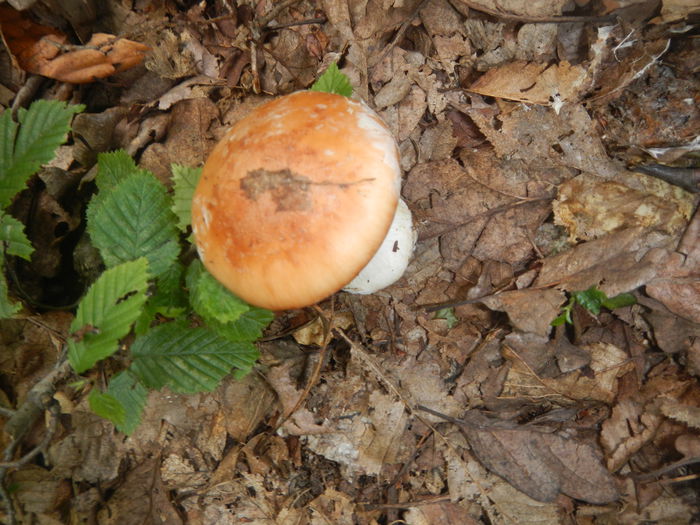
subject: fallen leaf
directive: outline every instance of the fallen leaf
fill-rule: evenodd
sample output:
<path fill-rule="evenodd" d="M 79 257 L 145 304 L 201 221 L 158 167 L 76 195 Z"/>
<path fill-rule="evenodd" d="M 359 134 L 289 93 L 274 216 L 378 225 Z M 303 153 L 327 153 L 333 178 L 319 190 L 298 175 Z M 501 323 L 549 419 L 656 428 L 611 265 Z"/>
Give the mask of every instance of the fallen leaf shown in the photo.
<path fill-rule="evenodd" d="M 71 83 L 89 83 L 101 78 L 105 78 L 119 72 L 124 71 L 142 63 L 145 55 L 150 48 L 143 44 L 106 33 L 94 33 L 87 43 L 77 46 L 69 45 L 67 37 L 56 30 L 33 22 L 22 13 L 16 11 L 3 5 L 1 13 L 2 30 L 9 47 L 21 67 L 28 72 Z"/>
<path fill-rule="evenodd" d="M 561 493 L 591 503 L 602 504 L 617 500 L 619 496 L 614 479 L 601 463 L 599 455 L 592 446 L 551 433 L 541 433 L 531 429 L 511 429 L 489 428 L 485 417 L 467 413 L 460 428 L 464 432 L 475 455 L 486 467 L 505 479 L 517 489 L 538 501 L 551 502 Z"/>
<path fill-rule="evenodd" d="M 565 226 L 569 233 L 570 241 L 594 239 L 608 233 L 628 228 L 640 227 L 646 230 L 661 230 L 671 234 L 676 233 L 687 224 L 693 209 L 694 200 L 692 195 L 679 188 L 649 176 L 629 172 L 627 182 L 619 177 L 615 180 L 605 180 L 590 174 L 584 173 L 559 185 L 558 197 L 553 206 L 555 217 L 555 223 Z"/>
<path fill-rule="evenodd" d="M 591 83 L 587 69 L 580 66 L 573 66 L 565 61 L 554 65 L 543 63 L 517 61 L 490 70 L 469 87 L 469 91 L 488 96 L 547 106 L 554 106 L 557 112 L 562 102 L 576 102 L 585 91 Z"/>

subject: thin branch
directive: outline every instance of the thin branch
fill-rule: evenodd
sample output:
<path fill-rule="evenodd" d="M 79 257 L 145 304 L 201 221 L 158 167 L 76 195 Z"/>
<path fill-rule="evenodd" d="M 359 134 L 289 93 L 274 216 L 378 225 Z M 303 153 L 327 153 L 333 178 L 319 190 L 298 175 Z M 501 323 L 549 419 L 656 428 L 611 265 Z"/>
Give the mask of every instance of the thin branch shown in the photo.
<path fill-rule="evenodd" d="M 283 10 L 296 4 L 300 2 L 300 0 L 285 0 L 271 9 L 265 16 L 261 17 L 259 21 L 257 21 L 258 27 L 262 29 L 274 18 Z"/>
<path fill-rule="evenodd" d="M 390 43 L 386 47 L 373 65 L 374 66 L 378 66 L 401 40 L 410 25 L 421 9 L 426 5 L 429 0 L 422 0 L 408 17 L 404 20 L 396 34 Z"/>
<path fill-rule="evenodd" d="M 57 427 L 58 418 L 60 414 L 59 405 L 54 402 L 47 408 L 51 416 L 47 430 L 40 443 L 33 449 L 20 458 L 14 461 L 0 463 L 0 470 L 13 469 L 17 469 L 27 464 L 40 453 L 46 449 L 55 434 Z"/>

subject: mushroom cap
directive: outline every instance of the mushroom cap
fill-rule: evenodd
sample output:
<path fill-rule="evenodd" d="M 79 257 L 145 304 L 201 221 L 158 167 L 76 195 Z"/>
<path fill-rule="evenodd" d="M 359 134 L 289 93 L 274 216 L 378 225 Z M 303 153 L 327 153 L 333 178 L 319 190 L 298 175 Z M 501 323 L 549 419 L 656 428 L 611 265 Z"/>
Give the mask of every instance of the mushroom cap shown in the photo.
<path fill-rule="evenodd" d="M 391 224 L 398 202 L 401 178 L 398 151 L 394 138 L 379 117 L 363 103 L 335 94 L 304 91 L 281 97 L 258 107 L 228 130 L 207 159 L 193 199 L 192 222 L 197 248 L 204 265 L 223 285 L 250 304 L 274 310 L 302 307 L 312 304 L 336 292 L 353 279 L 372 257 L 381 244 Z"/>

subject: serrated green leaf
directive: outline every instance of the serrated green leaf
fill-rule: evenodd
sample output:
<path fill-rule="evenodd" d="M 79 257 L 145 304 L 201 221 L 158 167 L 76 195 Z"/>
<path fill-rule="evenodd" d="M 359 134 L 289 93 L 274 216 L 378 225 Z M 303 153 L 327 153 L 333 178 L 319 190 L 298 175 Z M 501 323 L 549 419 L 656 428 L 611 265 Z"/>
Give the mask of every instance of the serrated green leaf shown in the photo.
<path fill-rule="evenodd" d="M 610 310 L 614 310 L 615 309 L 633 305 L 637 302 L 636 298 L 633 294 L 629 293 L 623 293 L 615 296 L 611 298 L 606 298 L 602 303 L 602 305 Z"/>
<path fill-rule="evenodd" d="M 74 114 L 83 110 L 84 106 L 67 105 L 58 101 L 38 100 L 33 103 L 28 110 L 21 108 L 18 113 L 19 126 L 11 120 L 11 110 L 5 110 L 0 118 L 0 135 L 2 142 L 0 153 L 0 209 L 4 209 L 12 200 L 16 194 L 24 188 L 29 177 L 38 171 L 41 166 L 52 159 L 56 150 L 66 139 L 71 119 Z"/>
<path fill-rule="evenodd" d="M 225 323 L 221 323 L 211 319 L 205 319 L 207 326 L 221 336 L 231 341 L 242 342 L 248 341 L 253 342 L 260 338 L 264 329 L 274 318 L 274 313 L 268 310 L 255 307 L 250 307 L 250 309 L 242 314 L 236 321 Z"/>
<path fill-rule="evenodd" d="M 338 70 L 337 63 L 332 63 L 326 70 L 317 80 L 310 89 L 312 91 L 317 91 L 342 95 L 348 97 L 352 95 L 353 90 L 349 78 Z"/>
<path fill-rule="evenodd" d="M 118 150 L 110 152 L 102 153 L 98 154 L 98 174 L 95 181 L 98 189 L 101 193 L 108 192 L 130 176 L 137 173 L 144 174 L 151 173 L 138 167 L 132 157 L 125 150 Z"/>
<path fill-rule="evenodd" d="M 195 311 L 207 321 L 212 320 L 224 323 L 236 321 L 242 314 L 251 308 L 248 304 L 231 293 L 212 276 L 204 267 L 201 261 L 197 259 L 189 266 L 187 274 L 187 285 L 190 295 L 190 303 Z"/>
<path fill-rule="evenodd" d="M 5 181 L 7 173 L 13 162 L 14 152 L 14 145 L 18 124 L 12 120 L 12 111 L 5 109 L 0 116 L 0 195 L 7 195 L 3 192 L 8 192 L 10 200 L 22 188 L 24 183 L 19 183 L 19 179 L 13 187 L 12 181 Z M 4 204 L 0 209 L 4 209 Z"/>
<path fill-rule="evenodd" d="M 191 206 L 193 195 L 202 172 L 202 168 L 193 168 L 174 164 L 172 165 L 173 181 L 173 205 L 172 209 L 177 219 L 177 225 L 181 232 L 186 232 L 191 223 Z"/>
<path fill-rule="evenodd" d="M 21 308 L 21 304 L 10 300 L 8 293 L 7 283 L 4 275 L 1 270 L 3 265 L 3 258 L 0 256 L 0 319 L 12 318 Z"/>
<path fill-rule="evenodd" d="M 6 253 L 21 257 L 26 260 L 30 260 L 32 254 L 34 249 L 24 232 L 24 226 L 20 221 L 9 215 L 0 212 L 0 243 L 6 243 Z"/>
<path fill-rule="evenodd" d="M 91 391 L 88 397 L 89 406 L 94 413 L 112 422 L 117 426 L 124 426 L 126 419 L 126 409 L 118 399 L 108 393 L 101 392 L 95 389 Z"/>
<path fill-rule="evenodd" d="M 166 317 L 175 318 L 183 314 L 188 310 L 189 304 L 187 294 L 185 293 L 183 280 L 184 266 L 178 261 L 177 261 L 162 274 L 158 278 L 156 282 L 156 291 L 148 300 L 134 328 L 136 334 L 144 334 L 148 329 L 157 314 L 162 315 Z"/>
<path fill-rule="evenodd" d="M 144 386 L 130 370 L 126 370 L 117 374 L 111 379 L 106 393 L 110 395 L 120 403 L 125 409 L 125 417 L 123 422 L 115 422 L 117 429 L 127 435 L 130 435 L 140 423 L 143 410 L 147 402 L 148 392 Z"/>
<path fill-rule="evenodd" d="M 572 295 L 576 302 L 593 314 L 598 315 L 603 302 L 607 298 L 605 294 L 595 286 L 591 286 L 586 291 L 581 291 L 573 292 Z"/>
<path fill-rule="evenodd" d="M 137 338 L 131 348 L 133 360 L 130 370 L 149 388 L 160 389 L 166 386 L 176 392 L 189 393 L 213 390 L 232 368 L 249 369 L 257 359 L 258 353 L 254 345 L 250 343 L 238 343 L 229 341 L 205 328 L 191 328 L 183 322 L 174 322 L 161 325 L 152 329 L 145 335 Z"/>
<path fill-rule="evenodd" d="M 133 323 L 137 318 L 146 300 L 146 291 L 148 280 L 148 263 L 143 257 L 134 261 L 127 262 L 107 270 L 92 284 L 80 303 L 75 317 L 71 325 L 68 347 L 68 357 L 71 365 L 78 374 L 90 368 L 98 361 L 112 355 L 118 348 L 118 341 L 129 332 Z"/>
<path fill-rule="evenodd" d="M 149 262 L 150 271 L 156 276 L 166 271 L 175 260 L 179 252 L 177 232 L 174 225 L 175 220 L 170 207 L 170 199 L 164 187 L 149 173 L 137 172 L 128 176 L 114 187 L 98 202 L 91 202 L 88 208 L 88 231 L 93 243 L 99 250 L 105 264 L 109 267 L 144 256 Z"/>

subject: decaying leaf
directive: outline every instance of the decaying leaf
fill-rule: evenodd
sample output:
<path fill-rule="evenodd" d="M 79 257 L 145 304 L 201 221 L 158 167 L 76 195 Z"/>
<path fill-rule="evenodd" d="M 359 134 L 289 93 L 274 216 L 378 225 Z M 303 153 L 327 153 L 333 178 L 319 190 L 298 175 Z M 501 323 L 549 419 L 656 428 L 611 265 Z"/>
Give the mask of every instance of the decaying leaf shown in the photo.
<path fill-rule="evenodd" d="M 659 180 L 642 174 L 629 173 L 626 180 L 604 180 L 593 175 L 584 173 L 560 185 L 558 198 L 553 205 L 556 223 L 565 226 L 568 230 L 571 241 L 593 239 L 618 230 L 640 227 L 646 230 L 661 230 L 671 234 L 676 233 L 687 224 L 693 209 L 693 196 L 681 189 Z"/>
<path fill-rule="evenodd" d="M 131 68 L 141 63 L 150 47 L 137 42 L 105 33 L 94 33 L 88 42 L 83 45 L 70 45 L 67 37 L 56 30 L 37 24 L 21 13 L 16 12 L 11 8 L 3 6 L 0 18 L 2 22 L 2 31 L 9 47 L 21 67 L 28 72 L 71 83 L 89 83 Z"/>
<path fill-rule="evenodd" d="M 516 61 L 497 68 L 491 69 L 470 86 L 469 90 L 482 95 L 496 97 L 528 103 L 555 107 L 557 111 L 563 102 L 575 102 L 588 88 L 591 83 L 587 69 L 564 62 L 557 64 L 537 63 Z"/>
<path fill-rule="evenodd" d="M 465 434 L 474 453 L 485 466 L 508 481 L 519 490 L 538 501 L 551 502 L 561 493 L 592 503 L 602 504 L 616 500 L 619 495 L 614 479 L 601 463 L 599 455 L 591 445 L 565 438 L 553 433 L 542 433 L 532 429 L 502 428 L 488 428 L 488 424 L 479 417 L 475 417 L 460 427 Z"/>

